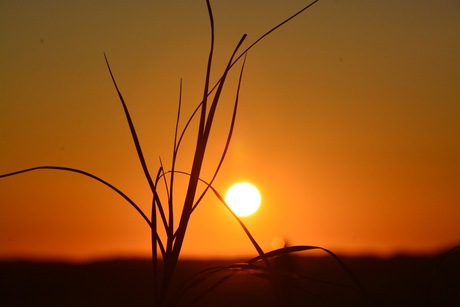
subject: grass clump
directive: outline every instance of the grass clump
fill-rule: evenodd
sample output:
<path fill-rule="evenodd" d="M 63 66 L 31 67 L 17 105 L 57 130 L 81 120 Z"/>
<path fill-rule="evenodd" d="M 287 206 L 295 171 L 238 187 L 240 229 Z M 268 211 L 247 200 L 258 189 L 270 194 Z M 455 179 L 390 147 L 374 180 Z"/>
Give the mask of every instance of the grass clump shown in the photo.
<path fill-rule="evenodd" d="M 216 288 L 232 277 L 236 272 L 245 271 L 254 276 L 276 283 L 282 282 L 294 286 L 302 288 L 301 277 L 281 271 L 272 265 L 271 259 L 300 252 L 314 250 L 324 251 L 334 259 L 367 299 L 367 292 L 356 277 L 334 253 L 324 248 L 315 246 L 291 246 L 268 252 L 264 252 L 241 220 L 232 212 L 219 192 L 213 187 L 213 183 L 220 170 L 230 144 L 235 124 L 244 69 L 247 54 L 254 46 L 271 33 L 308 9 L 320 0 L 313 1 L 268 31 L 243 50 L 241 50 L 247 34 L 242 35 L 231 54 L 223 71 L 215 84 L 210 83 L 211 72 L 213 68 L 214 46 L 214 19 L 210 1 L 206 0 L 211 32 L 211 41 L 201 102 L 197 106 L 195 110 L 188 118 L 183 128 L 179 128 L 181 120 L 182 92 L 182 80 L 181 82 L 171 164 L 167 170 L 161 162 L 154 175 L 148 167 L 144 153 L 126 103 L 117 83 L 106 55 L 104 54 L 106 64 L 124 112 L 138 158 L 151 191 L 151 210 L 147 213 L 122 191 L 108 182 L 95 175 L 79 169 L 61 166 L 39 166 L 0 175 L 3 178 L 28 172 L 47 169 L 71 172 L 86 176 L 103 184 L 121 196 L 138 212 L 150 229 L 153 272 L 153 280 L 152 299 L 154 306 L 180 305 L 183 297 L 193 289 L 217 274 L 224 273 L 207 288 L 194 294 L 193 298 L 186 305 L 194 305 Z M 229 211 L 241 226 L 257 252 L 257 256 L 243 263 L 209 269 L 194 275 L 179 288 L 176 293 L 171 293 L 171 286 L 189 223 L 194 211 L 208 192 L 212 192 Z M 240 62 L 238 81 L 230 123 L 224 147 L 217 165 L 211 178 L 206 180 L 201 177 L 210 134 L 213 128 L 218 105 L 230 71 Z M 196 120 L 198 124 L 192 162 L 189 170 L 178 170 L 176 165 L 182 142 L 186 133 L 190 133 L 191 123 Z M 187 176 L 188 182 L 184 198 L 181 202 L 173 198 L 177 176 Z M 174 216 L 176 206 L 180 206 L 180 216 Z M 160 196 L 160 187 L 164 188 L 166 198 Z"/>

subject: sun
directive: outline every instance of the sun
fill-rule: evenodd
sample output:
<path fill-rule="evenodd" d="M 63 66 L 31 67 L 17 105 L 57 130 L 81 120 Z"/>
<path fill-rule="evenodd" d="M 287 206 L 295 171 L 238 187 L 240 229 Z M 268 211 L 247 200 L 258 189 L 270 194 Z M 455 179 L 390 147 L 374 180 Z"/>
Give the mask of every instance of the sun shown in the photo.
<path fill-rule="evenodd" d="M 259 209 L 261 201 L 261 196 L 259 191 L 256 186 L 250 183 L 246 182 L 239 182 L 232 185 L 227 191 L 225 196 L 225 200 L 235 214 L 241 217 L 249 216 L 254 213 Z"/>

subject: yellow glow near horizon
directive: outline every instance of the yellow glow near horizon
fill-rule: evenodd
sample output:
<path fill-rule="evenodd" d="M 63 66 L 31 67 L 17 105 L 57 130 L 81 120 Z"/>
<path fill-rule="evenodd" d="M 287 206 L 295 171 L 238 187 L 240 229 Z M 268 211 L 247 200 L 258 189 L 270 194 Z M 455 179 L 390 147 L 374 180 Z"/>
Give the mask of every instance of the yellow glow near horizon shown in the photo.
<path fill-rule="evenodd" d="M 259 209 L 261 201 L 261 196 L 259 191 L 256 186 L 250 183 L 246 182 L 238 182 L 231 186 L 227 191 L 225 196 L 225 200 L 235 214 L 241 217 L 248 216 L 253 214 Z"/>

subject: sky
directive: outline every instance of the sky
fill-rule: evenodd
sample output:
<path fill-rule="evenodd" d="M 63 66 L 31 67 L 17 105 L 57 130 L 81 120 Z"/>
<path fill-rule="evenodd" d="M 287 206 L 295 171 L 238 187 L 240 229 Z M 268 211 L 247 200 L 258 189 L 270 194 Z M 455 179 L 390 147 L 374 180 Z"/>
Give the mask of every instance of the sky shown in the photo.
<path fill-rule="evenodd" d="M 319 245 L 341 254 L 386 256 L 401 253 L 434 253 L 460 244 L 460 51 L 460 4 L 459 0 L 417 1 L 323 0 L 266 38 L 248 53 L 240 95 L 238 114 L 230 148 L 214 187 L 222 193 L 235 181 L 248 181 L 258 186 L 263 197 L 259 212 L 242 220 L 265 251 L 271 250 L 279 237 L 288 244 Z M 150 1 L 144 0 L 79 1 L 0 1 L 0 174 L 42 165 L 56 165 L 82 169 L 109 181 L 130 196 L 148 214 L 151 199 L 122 110 L 103 58 L 106 52 L 117 82 L 126 100 L 152 173 L 156 174 L 161 159 L 165 168 L 170 169 L 180 84 L 182 78 L 182 127 L 199 102 L 202 94 L 210 43 L 210 29 L 205 0 Z M 59 171 L 43 170 L 0 179 L 0 258 L 68 259 L 77 260 L 110 257 L 150 256 L 148 224 L 119 195 L 87 177 Z M 211 83 L 215 83 L 242 34 L 248 33 L 243 48 L 309 2 L 296 0 L 213 1 L 216 41 Z M 256 252 L 236 221 L 211 194 L 193 213 L 182 252 L 183 257 L 218 257 L 255 256 Z M 218 113 L 205 160 L 203 179 L 209 180 L 224 145 L 231 117 L 240 63 L 231 72 Z M 197 125 L 193 123 L 180 151 L 179 168 L 189 172 Z M 187 180 L 177 179 L 178 198 Z"/>

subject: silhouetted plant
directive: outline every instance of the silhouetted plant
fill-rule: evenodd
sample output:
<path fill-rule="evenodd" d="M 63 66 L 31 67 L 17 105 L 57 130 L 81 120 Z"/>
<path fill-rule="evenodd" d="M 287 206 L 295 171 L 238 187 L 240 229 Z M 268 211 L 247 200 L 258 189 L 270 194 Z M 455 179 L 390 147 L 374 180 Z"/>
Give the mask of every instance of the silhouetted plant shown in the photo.
<path fill-rule="evenodd" d="M 294 14 L 265 33 L 245 49 L 239 53 L 247 34 L 242 35 L 218 81 L 212 86 L 210 82 L 211 71 L 213 67 L 214 45 L 214 20 L 210 1 L 206 0 L 211 32 L 211 44 L 208 59 L 202 100 L 188 119 L 183 129 L 179 130 L 182 100 L 182 80 L 180 87 L 179 104 L 175 129 L 171 168 L 166 171 L 161 162 L 156 174 L 152 175 L 147 163 L 125 100 L 118 86 L 106 55 L 104 55 L 109 72 L 123 108 L 140 164 L 152 194 L 152 205 L 149 217 L 130 197 L 113 185 L 97 176 L 82 170 L 63 166 L 39 166 L 1 175 L 2 178 L 38 170 L 50 169 L 77 173 L 91 178 L 105 185 L 123 197 L 142 217 L 151 229 L 151 247 L 153 267 L 153 306 L 175 305 L 180 303 L 184 295 L 217 273 L 226 273 L 204 290 L 195 294 L 186 305 L 193 305 L 227 280 L 236 272 L 243 270 L 249 272 L 252 276 L 265 279 L 275 283 L 282 282 L 300 288 L 304 287 L 301 281 L 302 277 L 274 268 L 269 259 L 304 251 L 321 250 L 331 256 L 367 299 L 371 300 L 365 289 L 356 277 L 340 259 L 336 254 L 324 248 L 315 246 L 291 246 L 268 252 L 263 251 L 244 224 L 228 206 L 213 184 L 223 162 L 230 144 L 235 123 L 244 68 L 247 53 L 261 40 L 274 31 L 309 8 L 319 0 L 313 1 Z M 244 263 L 208 269 L 193 276 L 180 287 L 176 294 L 169 296 L 171 283 L 180 255 L 188 225 L 193 212 L 210 190 L 229 211 L 242 227 L 257 252 L 258 256 Z M 240 61 L 241 66 L 231 119 L 225 145 L 216 168 L 210 180 L 206 181 L 201 178 L 202 169 L 210 135 L 214 122 L 217 108 L 230 70 Z M 176 169 L 177 159 L 185 133 L 189 131 L 191 122 L 195 119 L 199 121 L 193 161 L 189 172 Z M 177 226 L 173 208 L 177 205 L 177 200 L 173 199 L 176 175 L 188 176 L 188 185 L 182 205 L 182 209 Z M 159 192 L 160 180 L 166 192 L 166 199 L 162 199 Z M 164 230 L 166 236 L 162 237 L 158 233 L 160 229 Z M 203 185 L 204 189 L 200 192 L 199 185 Z"/>

